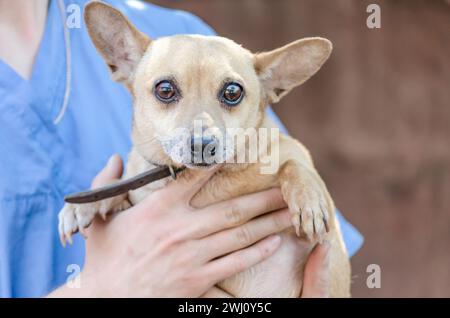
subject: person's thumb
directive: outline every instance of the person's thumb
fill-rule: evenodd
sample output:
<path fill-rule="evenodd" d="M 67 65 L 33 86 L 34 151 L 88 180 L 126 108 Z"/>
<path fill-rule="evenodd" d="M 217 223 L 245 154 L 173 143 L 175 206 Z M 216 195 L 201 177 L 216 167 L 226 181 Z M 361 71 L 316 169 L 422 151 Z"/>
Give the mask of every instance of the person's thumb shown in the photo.
<path fill-rule="evenodd" d="M 97 175 L 92 182 L 92 189 L 104 186 L 108 184 L 112 181 L 121 177 L 123 170 L 123 164 L 122 160 L 119 155 L 115 154 L 111 156 L 107 164 Z"/>
<path fill-rule="evenodd" d="M 301 297 L 304 298 L 329 298 L 330 282 L 330 251 L 331 245 L 329 241 L 325 241 L 325 242 L 316 246 L 308 258 L 305 268 L 304 273 L 303 291 Z"/>

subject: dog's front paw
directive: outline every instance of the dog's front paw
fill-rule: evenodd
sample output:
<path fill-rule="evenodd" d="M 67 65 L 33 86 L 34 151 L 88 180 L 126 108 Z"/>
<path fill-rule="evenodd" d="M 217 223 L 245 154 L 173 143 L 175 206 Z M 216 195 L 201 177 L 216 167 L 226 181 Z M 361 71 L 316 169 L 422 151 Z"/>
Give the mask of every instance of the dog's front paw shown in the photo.
<path fill-rule="evenodd" d="M 283 196 L 288 205 L 289 209 L 292 214 L 292 221 L 298 236 L 304 235 L 310 240 L 316 240 L 321 241 L 329 230 L 329 218 L 331 214 L 327 191 L 325 187 L 321 182 L 320 177 L 298 164 L 288 162 L 282 169 L 280 173 L 280 183 Z"/>
<path fill-rule="evenodd" d="M 305 186 L 293 186 L 285 193 L 285 197 L 292 215 L 292 221 L 298 236 L 303 232 L 309 240 L 316 239 L 320 241 L 329 230 L 328 225 L 329 213 L 326 208 L 327 206 L 325 197 L 319 190 L 310 187 L 306 188 Z"/>
<path fill-rule="evenodd" d="M 72 245 L 72 235 L 78 232 L 82 233 L 86 237 L 84 229 L 88 227 L 91 223 L 98 211 L 98 206 L 94 204 L 65 204 L 63 208 L 59 213 L 58 217 L 59 221 L 59 234 L 62 245 L 65 246 L 67 240 Z"/>
<path fill-rule="evenodd" d="M 329 231 L 328 224 L 329 213 L 326 208 L 326 202 L 322 194 L 318 191 L 310 189 L 307 190 L 302 187 L 294 187 L 286 196 L 290 212 L 292 213 L 292 222 L 298 236 L 303 232 L 309 240 L 317 239 L 320 240 Z"/>

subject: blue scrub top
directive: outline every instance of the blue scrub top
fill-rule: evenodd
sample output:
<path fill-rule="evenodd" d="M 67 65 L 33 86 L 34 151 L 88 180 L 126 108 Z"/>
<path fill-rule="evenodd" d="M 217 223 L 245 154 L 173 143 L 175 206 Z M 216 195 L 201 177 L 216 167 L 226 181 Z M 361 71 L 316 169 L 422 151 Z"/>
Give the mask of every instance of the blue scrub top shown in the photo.
<path fill-rule="evenodd" d="M 45 31 L 30 80 L 24 79 L 0 59 L 0 265 L 0 297 L 36 297 L 43 296 L 64 283 L 71 274 L 69 264 L 78 264 L 82 269 L 84 258 L 84 241 L 79 235 L 75 236 L 73 246 L 63 249 L 59 241 L 57 227 L 57 215 L 63 204 L 63 198 L 65 194 L 88 188 L 92 179 L 113 153 L 118 153 L 125 159 L 131 145 L 130 134 L 132 114 L 132 102 L 129 94 L 122 85 L 112 82 L 108 70 L 93 46 L 84 27 L 68 29 L 70 34 L 72 71 L 71 82 L 71 93 L 67 109 L 60 123 L 55 125 L 54 120 L 60 112 L 64 97 L 66 78 L 66 66 L 63 24 L 57 1 L 53 0 L 50 4 Z M 213 35 L 214 31 L 193 14 L 167 9 L 133 0 L 128 1 L 110 0 L 108 2 L 125 13 L 138 28 L 153 38 L 175 34 L 190 33 Z M 362 236 L 339 215 L 345 241 L 350 254 L 356 253 L 362 243 Z M 85 0 L 69 0 L 66 5 L 74 3 L 83 8 Z M 279 119 L 269 110 L 274 119 Z"/>

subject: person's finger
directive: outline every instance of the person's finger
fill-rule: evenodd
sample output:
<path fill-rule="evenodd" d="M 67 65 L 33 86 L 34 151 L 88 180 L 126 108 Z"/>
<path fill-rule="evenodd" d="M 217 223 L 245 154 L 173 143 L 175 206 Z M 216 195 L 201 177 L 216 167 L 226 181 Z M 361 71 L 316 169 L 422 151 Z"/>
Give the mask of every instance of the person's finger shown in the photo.
<path fill-rule="evenodd" d="M 330 283 L 330 251 L 331 245 L 329 241 L 325 241 L 325 242 L 316 246 L 310 255 L 305 266 L 304 275 L 302 298 L 325 298 L 329 297 Z"/>
<path fill-rule="evenodd" d="M 272 234 L 276 234 L 291 226 L 291 216 L 288 209 L 284 209 L 260 217 L 238 227 L 223 231 L 212 235 L 201 240 L 203 245 L 203 249 L 205 261 L 208 261 L 215 258 L 246 247 L 251 245 Z"/>
<path fill-rule="evenodd" d="M 286 207 L 286 203 L 284 201 L 279 188 L 274 188 L 268 190 L 246 195 L 236 198 L 211 205 L 195 212 L 192 217 L 199 221 L 189 223 L 192 227 L 191 232 L 196 238 L 200 238 L 222 230 L 238 226 L 260 215 Z"/>
<path fill-rule="evenodd" d="M 235 252 L 223 257 L 217 259 L 205 265 L 204 271 L 205 275 L 211 275 L 207 277 L 212 277 L 215 282 L 221 281 L 245 270 L 257 264 L 271 256 L 278 248 L 281 242 L 281 237 L 278 235 L 272 235 L 253 245 L 244 249 Z"/>
<path fill-rule="evenodd" d="M 189 204 L 192 198 L 203 186 L 217 171 L 218 167 L 213 167 L 209 169 L 193 170 L 190 171 L 186 170 L 181 173 L 184 175 L 179 175 L 176 181 L 170 183 L 164 187 L 154 192 L 159 200 L 174 200 L 176 197 L 176 202 L 181 202 L 184 204 L 190 205 Z M 152 201 L 152 195 L 147 197 L 150 204 Z"/>
<path fill-rule="evenodd" d="M 204 172 L 203 171 L 196 176 L 191 180 L 188 181 L 187 184 L 182 184 L 184 183 L 180 182 L 180 187 L 184 187 L 185 190 L 181 192 L 187 200 L 189 205 L 191 200 L 200 190 L 211 178 L 218 170 L 219 169 L 219 165 L 217 165 L 213 167 Z"/>
<path fill-rule="evenodd" d="M 97 188 L 109 184 L 112 180 L 120 178 L 122 174 L 123 168 L 123 164 L 121 159 L 119 155 L 115 154 L 111 156 L 107 164 L 97 175 L 92 182 L 92 189 Z"/>
<path fill-rule="evenodd" d="M 174 182 L 174 190 L 181 194 L 189 204 L 192 198 L 209 180 L 217 171 L 219 167 L 218 165 L 214 166 L 214 167 L 204 170 L 191 171 L 192 174 L 186 178 L 182 179 L 178 182 Z"/>
<path fill-rule="evenodd" d="M 200 298 L 233 298 L 233 296 L 220 288 L 215 286 L 212 287 L 212 288 L 207 291 L 207 292 L 200 296 Z"/>
<path fill-rule="evenodd" d="M 123 169 L 123 164 L 122 160 L 118 154 L 113 154 L 109 159 L 106 165 L 97 175 L 92 182 L 92 189 L 98 188 L 110 184 L 115 180 L 119 179 L 122 175 Z M 98 235 L 102 235 L 102 230 L 107 223 L 103 219 L 99 217 L 95 217 L 92 222 L 90 226 L 84 230 L 87 237 L 91 237 L 87 246 L 89 246 L 96 239 L 92 239 Z"/>

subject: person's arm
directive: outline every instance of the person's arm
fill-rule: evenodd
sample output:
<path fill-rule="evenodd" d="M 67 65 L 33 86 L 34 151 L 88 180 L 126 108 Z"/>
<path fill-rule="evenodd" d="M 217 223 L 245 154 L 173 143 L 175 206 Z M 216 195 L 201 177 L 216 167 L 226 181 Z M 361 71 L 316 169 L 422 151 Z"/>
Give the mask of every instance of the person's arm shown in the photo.
<path fill-rule="evenodd" d="M 138 204 L 107 221 L 97 220 L 87 229 L 86 256 L 85 266 L 80 277 L 80 288 L 71 288 L 63 286 L 51 293 L 50 297 L 196 297 L 205 293 L 218 282 L 258 263 L 273 254 L 280 244 L 280 237 L 275 234 L 291 226 L 290 215 L 283 200 L 279 189 L 273 189 L 222 202 L 200 209 L 195 209 L 189 205 L 189 201 L 211 176 L 214 171 L 206 171 L 200 179 L 175 182 L 155 192 Z M 120 176 L 122 172 L 122 162 L 117 155 L 97 177 L 92 186 L 99 187 Z"/>

